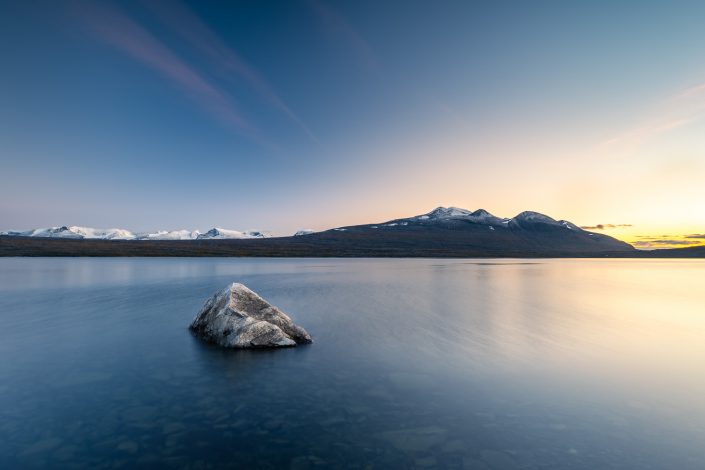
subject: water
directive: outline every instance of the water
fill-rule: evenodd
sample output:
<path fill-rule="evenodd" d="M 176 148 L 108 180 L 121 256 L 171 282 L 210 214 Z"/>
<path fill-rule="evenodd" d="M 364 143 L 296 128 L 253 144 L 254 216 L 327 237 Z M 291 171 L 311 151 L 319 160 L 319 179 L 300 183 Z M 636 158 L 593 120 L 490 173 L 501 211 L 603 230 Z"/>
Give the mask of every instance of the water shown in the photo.
<path fill-rule="evenodd" d="M 664 469 L 705 469 L 705 260 L 529 260 L 145 259 L 14 259 L 0 259 L 0 468 L 65 467 L 168 467 L 313 468 L 319 466 L 390 468 L 427 467 L 459 468 Z M 314 345 L 275 351 L 226 351 L 201 343 L 186 328 L 206 297 L 234 280 L 245 283 L 285 311 L 314 336 Z"/>

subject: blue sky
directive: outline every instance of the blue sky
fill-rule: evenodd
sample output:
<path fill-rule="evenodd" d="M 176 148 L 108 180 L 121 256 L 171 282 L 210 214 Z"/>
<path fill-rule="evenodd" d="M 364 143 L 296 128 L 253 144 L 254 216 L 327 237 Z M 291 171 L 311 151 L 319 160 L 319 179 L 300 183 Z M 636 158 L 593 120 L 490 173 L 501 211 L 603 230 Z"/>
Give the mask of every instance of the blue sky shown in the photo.
<path fill-rule="evenodd" d="M 630 225 L 624 235 L 685 234 L 702 229 L 705 168 L 702 115 L 705 105 L 705 31 L 702 27 L 705 4 L 672 2 L 363 2 L 258 2 L 146 2 L 0 1 L 0 230 L 70 224 L 138 230 L 223 227 L 288 233 L 302 227 L 321 228 L 413 215 L 443 204 L 486 209 L 505 217 L 530 208 L 585 225 Z"/>

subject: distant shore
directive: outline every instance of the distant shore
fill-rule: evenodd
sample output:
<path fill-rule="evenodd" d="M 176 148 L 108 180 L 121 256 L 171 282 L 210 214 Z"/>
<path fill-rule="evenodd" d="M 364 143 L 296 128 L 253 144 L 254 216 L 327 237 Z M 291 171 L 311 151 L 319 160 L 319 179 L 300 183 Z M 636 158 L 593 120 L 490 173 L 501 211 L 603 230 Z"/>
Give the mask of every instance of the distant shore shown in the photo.
<path fill-rule="evenodd" d="M 447 244 L 429 241 L 418 241 L 414 243 L 393 243 L 389 241 L 364 238 L 330 236 L 306 236 L 259 239 L 154 241 L 67 239 L 0 236 L 0 256 L 41 257 L 289 257 L 410 258 L 705 258 L 705 246 L 647 251 L 638 250 L 589 253 L 558 251 L 543 247 L 532 251 L 505 249 L 486 249 L 454 243 Z"/>

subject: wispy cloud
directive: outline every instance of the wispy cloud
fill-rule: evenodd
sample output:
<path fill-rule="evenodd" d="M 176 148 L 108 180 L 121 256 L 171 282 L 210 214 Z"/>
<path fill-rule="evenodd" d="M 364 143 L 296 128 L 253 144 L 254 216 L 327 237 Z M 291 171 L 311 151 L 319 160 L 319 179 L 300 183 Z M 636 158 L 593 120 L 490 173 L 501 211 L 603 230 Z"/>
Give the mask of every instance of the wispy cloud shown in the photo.
<path fill-rule="evenodd" d="M 705 83 L 693 86 L 674 96 L 674 99 L 678 100 L 679 99 L 687 99 L 705 93 Z"/>
<path fill-rule="evenodd" d="M 177 85 L 199 106 L 209 114 L 231 129 L 251 138 L 266 146 L 271 146 L 262 141 L 257 131 L 243 115 L 229 95 L 206 78 L 152 34 L 120 9 L 105 2 L 80 2 L 76 4 L 76 13 L 90 29 L 105 42 L 159 73 L 165 78 Z"/>
<path fill-rule="evenodd" d="M 581 226 L 582 229 L 589 230 L 602 230 L 614 228 L 629 227 L 633 226 L 630 224 L 595 224 L 597 225 L 587 226 Z"/>
<path fill-rule="evenodd" d="M 329 4 L 320 0 L 309 0 L 308 3 L 319 21 L 328 33 L 337 37 L 347 44 L 348 47 L 353 50 L 359 62 L 366 67 L 375 70 L 379 70 L 378 62 L 374 53 L 369 44 L 357 30 L 349 23 L 345 17 Z"/>
<path fill-rule="evenodd" d="M 626 151 L 633 151 L 649 139 L 692 123 L 705 116 L 705 84 L 700 84 L 677 93 L 666 99 L 653 109 L 649 115 L 643 118 L 640 124 L 612 138 L 601 144 L 602 147 L 617 148 Z"/>
<path fill-rule="evenodd" d="M 216 33 L 182 2 L 170 0 L 167 4 L 162 1 L 149 1 L 145 3 L 159 18 L 193 47 L 208 58 L 215 67 L 223 69 L 227 77 L 235 75 L 243 79 L 263 98 L 271 105 L 283 113 L 303 130 L 311 140 L 318 143 L 318 139 L 301 119 L 278 94 L 267 80 L 251 65 L 246 62 L 233 48 L 228 46 Z"/>
<path fill-rule="evenodd" d="M 687 240 L 677 239 L 650 239 L 652 240 L 634 241 L 633 245 L 640 248 L 655 248 L 659 247 L 662 248 L 672 246 L 693 246 L 701 244 L 697 242 L 692 242 Z"/>
<path fill-rule="evenodd" d="M 693 246 L 698 246 L 705 243 L 705 234 L 668 235 L 668 234 L 653 236 L 641 235 L 636 236 L 637 240 L 631 243 L 636 247 L 645 249 Z"/>

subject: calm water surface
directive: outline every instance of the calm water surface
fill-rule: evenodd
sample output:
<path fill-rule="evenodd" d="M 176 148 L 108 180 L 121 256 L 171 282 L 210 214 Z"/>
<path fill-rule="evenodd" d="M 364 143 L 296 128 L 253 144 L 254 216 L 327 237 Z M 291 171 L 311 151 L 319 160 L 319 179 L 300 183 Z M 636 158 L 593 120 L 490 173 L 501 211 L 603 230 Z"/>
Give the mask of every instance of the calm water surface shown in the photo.
<path fill-rule="evenodd" d="M 169 467 L 314 468 L 319 466 L 393 468 L 426 467 L 493 469 L 701 469 L 705 467 L 705 261 L 593 260 L 502 260 L 56 259 L 14 259 L 0 259 L 0 468 L 65 467 Z M 288 313 L 314 336 L 314 345 L 275 351 L 224 351 L 200 342 L 186 328 L 206 298 L 233 280 L 243 282 Z"/>

